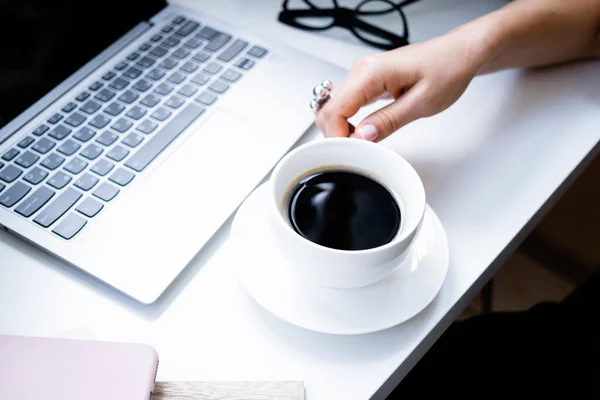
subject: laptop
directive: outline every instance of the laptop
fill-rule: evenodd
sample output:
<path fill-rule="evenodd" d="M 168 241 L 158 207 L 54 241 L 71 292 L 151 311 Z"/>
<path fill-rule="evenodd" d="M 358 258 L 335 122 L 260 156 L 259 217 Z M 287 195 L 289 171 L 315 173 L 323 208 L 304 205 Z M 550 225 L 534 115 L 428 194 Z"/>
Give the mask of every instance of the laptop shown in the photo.
<path fill-rule="evenodd" d="M 158 367 L 158 355 L 152 347 L 142 344 L 16 336 L 0 336 L 0 399 L 37 400 L 41 399 L 52 400 L 149 400 L 153 391 Z"/>
<path fill-rule="evenodd" d="M 286 152 L 296 143 L 315 120 L 308 106 L 312 87 L 326 78 L 339 83 L 346 71 L 304 53 L 291 49 L 271 38 L 263 38 L 223 22 L 219 17 L 154 0 L 104 0 L 95 4 L 81 1 L 43 2 L 27 0 L 13 2 L 1 10 L 0 81 L 0 228 L 31 243 L 146 305 L 155 301 Z"/>

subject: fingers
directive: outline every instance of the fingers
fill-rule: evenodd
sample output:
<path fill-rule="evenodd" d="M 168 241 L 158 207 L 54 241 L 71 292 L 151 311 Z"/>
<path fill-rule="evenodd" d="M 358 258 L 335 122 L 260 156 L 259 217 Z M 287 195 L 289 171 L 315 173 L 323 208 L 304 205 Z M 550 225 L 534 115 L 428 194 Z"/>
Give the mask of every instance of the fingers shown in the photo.
<path fill-rule="evenodd" d="M 317 113 L 317 124 L 326 137 L 341 137 L 350 136 L 352 129 L 347 120 L 358 112 L 360 108 L 386 93 L 385 80 L 385 65 L 376 57 L 368 57 L 358 62 L 351 70 L 346 78 L 339 86 L 333 89 L 331 98 Z"/>
<path fill-rule="evenodd" d="M 425 85 L 416 85 L 401 96 L 394 102 L 382 108 L 366 117 L 356 128 L 354 136 L 360 139 L 377 142 L 385 138 L 403 126 L 426 115 Z"/>

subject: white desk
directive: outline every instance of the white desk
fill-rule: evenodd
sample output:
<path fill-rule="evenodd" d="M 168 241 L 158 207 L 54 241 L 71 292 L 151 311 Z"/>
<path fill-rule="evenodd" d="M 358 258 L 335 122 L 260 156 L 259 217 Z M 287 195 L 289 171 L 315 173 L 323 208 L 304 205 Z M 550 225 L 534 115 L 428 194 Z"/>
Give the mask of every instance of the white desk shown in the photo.
<path fill-rule="evenodd" d="M 364 336 L 340 337 L 312 333 L 286 324 L 259 308 L 238 285 L 235 274 L 235 252 L 227 243 L 228 223 L 206 250 L 200 253 L 163 299 L 151 307 L 140 306 L 69 269 L 51 257 L 6 234 L 0 232 L 0 333 L 145 342 L 155 347 L 161 356 L 158 378 L 164 380 L 304 380 L 309 400 L 383 398 L 465 307 L 534 224 L 545 207 L 555 199 L 554 193 L 573 177 L 573 173 L 600 140 L 600 63 L 590 63 L 525 74 L 514 70 L 476 79 L 456 106 L 437 116 L 411 124 L 385 143 L 409 159 L 424 179 L 428 199 L 447 229 L 451 248 L 451 268 L 439 296 L 426 310 L 410 321 L 387 331 Z M 195 3 L 207 12 L 222 10 L 241 25 L 250 25 L 267 34 L 346 65 L 371 51 L 286 28 L 275 22 L 279 1 L 247 2 L 240 1 Z M 414 37 L 419 28 L 413 23 Z"/>

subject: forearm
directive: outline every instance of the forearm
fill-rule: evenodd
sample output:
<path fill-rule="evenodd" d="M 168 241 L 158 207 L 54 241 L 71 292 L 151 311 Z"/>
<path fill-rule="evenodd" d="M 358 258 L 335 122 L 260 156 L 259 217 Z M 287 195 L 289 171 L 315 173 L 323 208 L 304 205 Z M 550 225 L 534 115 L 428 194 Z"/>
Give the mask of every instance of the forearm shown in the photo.
<path fill-rule="evenodd" d="M 449 40 L 458 40 L 469 45 L 469 62 L 477 75 L 509 68 L 523 68 L 545 66 L 575 60 L 596 57 L 600 57 L 600 0 L 516 0 L 503 8 L 464 25 L 448 34 Z"/>

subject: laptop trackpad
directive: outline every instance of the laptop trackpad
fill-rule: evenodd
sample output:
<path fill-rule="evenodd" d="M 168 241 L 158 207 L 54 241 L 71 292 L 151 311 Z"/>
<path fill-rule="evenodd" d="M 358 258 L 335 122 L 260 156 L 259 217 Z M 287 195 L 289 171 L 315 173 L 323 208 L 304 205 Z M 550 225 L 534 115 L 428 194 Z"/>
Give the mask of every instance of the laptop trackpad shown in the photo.
<path fill-rule="evenodd" d="M 189 128 L 172 149 L 166 149 L 171 154 L 163 154 L 164 160 L 156 159 L 149 167 L 154 169 L 142 174 L 127 196 L 122 196 L 123 206 L 114 209 L 128 222 L 121 224 L 123 231 L 129 238 L 129 245 L 143 248 L 154 265 L 164 263 L 174 264 L 174 258 L 192 256 L 198 251 L 201 244 L 208 240 L 293 144 L 276 133 L 227 111 L 217 109 Z M 116 239 L 114 245 L 120 246 Z"/>

